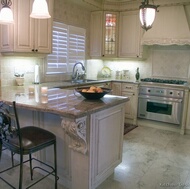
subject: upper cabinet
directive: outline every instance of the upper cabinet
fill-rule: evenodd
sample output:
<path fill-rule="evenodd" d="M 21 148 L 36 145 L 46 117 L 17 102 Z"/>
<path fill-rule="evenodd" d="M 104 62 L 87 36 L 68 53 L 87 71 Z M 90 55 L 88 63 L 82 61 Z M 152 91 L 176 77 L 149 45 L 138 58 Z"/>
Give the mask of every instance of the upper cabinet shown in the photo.
<path fill-rule="evenodd" d="M 118 35 L 118 13 L 114 12 L 105 12 L 104 14 L 103 31 L 103 49 L 102 56 L 109 57 L 116 57 L 117 55 L 117 47 L 118 39 L 117 41 Z"/>
<path fill-rule="evenodd" d="M 140 45 L 142 34 L 143 33 L 140 24 L 138 13 L 137 11 L 117 12 L 108 12 L 99 11 L 95 12 L 92 12 L 91 17 L 91 46 L 90 53 L 92 58 L 100 57 L 131 58 L 137 58 L 142 56 L 141 49 L 141 45 Z"/>
<path fill-rule="evenodd" d="M 139 12 L 137 11 L 131 11 L 127 12 L 121 12 L 120 15 L 120 19 L 119 38 L 119 47 L 118 56 L 121 57 L 134 57 L 139 58 L 137 57 L 142 57 L 142 53 L 141 51 L 142 47 L 141 45 L 142 31 L 139 18 Z"/>
<path fill-rule="evenodd" d="M 103 32 L 103 12 L 101 11 L 95 11 L 97 12 L 92 12 L 91 15 L 91 25 L 90 30 L 91 34 L 90 37 L 90 55 L 94 57 L 101 57 L 102 55 L 102 48 Z"/>
<path fill-rule="evenodd" d="M 109 12 L 97 11 L 91 13 L 91 35 L 90 42 L 91 44 L 90 49 L 90 53 L 92 57 L 113 57 L 117 56 L 117 51 L 118 23 L 118 15 L 120 15 L 116 12 Z"/>
<path fill-rule="evenodd" d="M 1 52 L 8 53 L 17 53 L 15 52 L 23 53 L 21 52 L 28 53 L 51 53 L 52 51 L 52 32 L 53 4 L 53 0 L 47 0 L 49 10 L 51 17 L 50 19 L 35 19 L 30 17 L 30 14 L 32 10 L 32 5 L 34 0 L 14 0 L 12 7 L 11 7 L 14 13 L 14 24 L 10 25 L 2 25 L 1 28 Z"/>

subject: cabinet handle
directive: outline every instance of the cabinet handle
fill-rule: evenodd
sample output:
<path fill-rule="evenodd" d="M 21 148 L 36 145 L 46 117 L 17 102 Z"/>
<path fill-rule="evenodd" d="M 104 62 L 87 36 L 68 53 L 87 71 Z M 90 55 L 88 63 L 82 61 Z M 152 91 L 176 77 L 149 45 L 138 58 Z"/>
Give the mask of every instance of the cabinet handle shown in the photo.
<path fill-rule="evenodd" d="M 32 49 L 32 52 L 34 52 L 34 49 Z"/>
<path fill-rule="evenodd" d="M 132 89 L 132 87 L 126 87 L 126 89 Z"/>
<path fill-rule="evenodd" d="M 37 52 L 38 52 L 38 49 L 34 50 Z"/>

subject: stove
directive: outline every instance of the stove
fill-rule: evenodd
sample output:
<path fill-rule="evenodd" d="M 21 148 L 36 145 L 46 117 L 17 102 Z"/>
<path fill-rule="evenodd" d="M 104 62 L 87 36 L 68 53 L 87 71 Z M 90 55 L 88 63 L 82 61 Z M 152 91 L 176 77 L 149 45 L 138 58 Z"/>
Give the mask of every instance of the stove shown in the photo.
<path fill-rule="evenodd" d="M 187 81 L 181 80 L 173 80 L 165 79 L 151 78 L 145 78 L 140 80 L 143 82 L 148 82 L 159 83 L 172 84 L 183 85 L 187 83 Z"/>

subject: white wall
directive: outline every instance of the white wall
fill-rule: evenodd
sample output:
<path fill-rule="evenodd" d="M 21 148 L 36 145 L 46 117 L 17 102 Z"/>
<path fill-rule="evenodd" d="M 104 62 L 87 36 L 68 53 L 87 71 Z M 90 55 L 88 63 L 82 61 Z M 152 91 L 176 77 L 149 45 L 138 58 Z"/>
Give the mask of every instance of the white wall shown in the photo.
<path fill-rule="evenodd" d="M 190 81 L 190 73 L 189 69 L 190 65 L 190 47 L 186 46 L 151 46 L 148 52 L 148 56 L 146 60 L 103 60 L 105 61 L 99 60 L 88 60 L 88 63 L 87 68 L 88 72 L 87 76 L 95 78 L 96 77 L 101 77 L 101 70 L 104 66 L 108 66 L 112 71 L 112 78 L 115 78 L 115 73 L 118 69 L 120 71 L 125 70 L 129 70 L 130 72 L 131 80 L 135 80 L 135 75 L 137 67 L 139 67 L 140 73 L 140 78 L 151 77 L 167 79 L 178 79 Z"/>
<path fill-rule="evenodd" d="M 30 71 L 34 71 L 34 67 L 37 62 L 40 66 L 40 72 L 41 78 L 40 82 L 44 82 L 65 80 L 71 77 L 66 74 L 59 74 L 61 75 L 55 77 L 51 76 L 50 77 L 46 77 L 45 72 L 45 65 L 44 63 L 45 59 L 41 58 L 33 57 L 35 58 L 27 57 L 8 56 L 6 57 L 0 56 L 0 85 L 3 86 L 12 86 L 16 85 L 15 79 L 14 76 L 14 71 L 15 67 L 25 71 L 25 84 L 29 84 L 33 82 L 34 78 L 34 72 L 28 72 L 28 68 Z M 90 15 L 90 11 L 84 9 L 84 8 L 72 3 L 70 0 L 54 0 L 54 20 L 63 22 L 64 23 L 68 25 L 79 26 L 77 27 L 85 28 L 86 30 L 87 39 L 86 46 L 86 55 L 88 58 L 89 54 L 89 39 Z"/>

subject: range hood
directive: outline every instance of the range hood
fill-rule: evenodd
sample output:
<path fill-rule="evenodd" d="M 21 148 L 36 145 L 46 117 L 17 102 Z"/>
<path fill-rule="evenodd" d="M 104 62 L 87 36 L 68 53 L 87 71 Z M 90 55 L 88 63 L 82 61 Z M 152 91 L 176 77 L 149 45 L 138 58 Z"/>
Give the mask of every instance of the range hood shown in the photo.
<path fill-rule="evenodd" d="M 141 41 L 142 45 L 190 45 L 190 33 L 189 26 L 185 10 L 183 5 L 180 5 L 176 6 L 159 7 L 159 12 L 156 13 L 156 17 L 154 22 L 152 28 L 146 32 L 144 34 Z"/>

